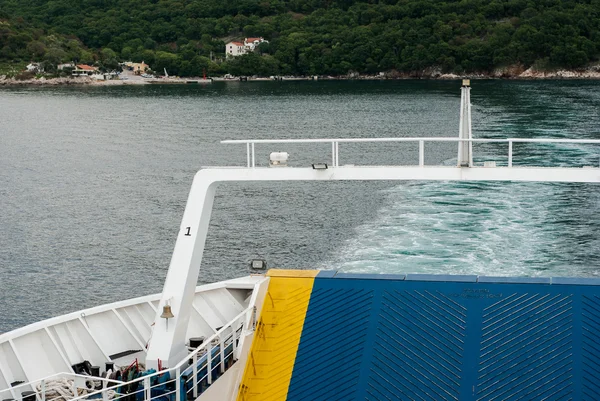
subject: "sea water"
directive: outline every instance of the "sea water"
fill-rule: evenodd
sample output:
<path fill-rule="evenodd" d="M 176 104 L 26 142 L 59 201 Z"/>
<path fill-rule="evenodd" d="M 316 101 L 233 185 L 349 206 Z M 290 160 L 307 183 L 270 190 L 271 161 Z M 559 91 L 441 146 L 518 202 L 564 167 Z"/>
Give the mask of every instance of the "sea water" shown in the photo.
<path fill-rule="evenodd" d="M 0 332 L 82 308 L 161 291 L 194 172 L 202 166 L 246 164 L 245 145 L 220 145 L 223 139 L 278 138 L 458 136 L 460 81 L 315 82 L 236 82 L 201 85 L 79 88 L 20 88 L 0 90 L 0 309 Z M 221 185 L 218 189 L 199 282 L 211 282 L 246 275 L 251 258 L 265 258 L 269 267 L 336 269 L 349 272 L 394 273 L 433 273 L 534 276 L 597 276 L 600 272 L 600 186 L 579 184 L 410 182 L 256 183 Z M 600 81 L 474 81 L 472 85 L 473 129 L 475 138 L 600 138 Z M 535 145 L 514 145 L 514 165 L 599 166 L 600 146 L 563 144 Z M 340 164 L 418 164 L 418 144 L 363 144 L 340 144 Z M 288 151 L 293 167 L 331 161 L 330 144 L 303 145 L 257 145 L 257 165 L 266 166 L 271 151 Z M 426 144 L 426 164 L 455 165 L 457 144 Z M 475 162 L 506 163 L 506 144 L 475 144 Z"/>

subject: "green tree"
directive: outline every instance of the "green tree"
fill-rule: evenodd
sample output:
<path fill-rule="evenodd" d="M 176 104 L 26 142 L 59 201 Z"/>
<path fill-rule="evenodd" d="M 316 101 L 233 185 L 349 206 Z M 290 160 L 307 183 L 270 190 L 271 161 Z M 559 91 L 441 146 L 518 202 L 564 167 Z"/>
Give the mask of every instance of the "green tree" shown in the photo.
<path fill-rule="evenodd" d="M 27 44 L 27 51 L 30 55 L 31 58 L 35 60 L 40 60 L 45 55 L 47 50 L 45 44 L 40 41 L 32 41 Z"/>
<path fill-rule="evenodd" d="M 155 57 L 152 69 L 156 71 L 163 71 L 166 69 L 170 75 L 179 75 L 180 69 L 181 59 L 175 54 L 162 51 L 157 51 Z"/>
<path fill-rule="evenodd" d="M 118 60 L 116 52 L 109 48 L 104 48 L 100 54 L 100 59 L 101 69 L 105 71 L 109 71 L 118 69 Z"/>

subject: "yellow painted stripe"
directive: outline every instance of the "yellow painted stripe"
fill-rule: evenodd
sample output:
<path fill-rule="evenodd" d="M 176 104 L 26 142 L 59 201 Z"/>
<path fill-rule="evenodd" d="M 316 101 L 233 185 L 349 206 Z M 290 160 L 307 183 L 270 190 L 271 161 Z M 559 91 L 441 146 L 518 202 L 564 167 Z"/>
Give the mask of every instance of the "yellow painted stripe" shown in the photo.
<path fill-rule="evenodd" d="M 270 270 L 269 274 L 270 278 L 269 286 L 254 336 L 237 399 L 239 401 L 282 401 L 286 399 L 298 347 L 315 277 L 318 271 L 294 271 Z"/>
<path fill-rule="evenodd" d="M 267 274 L 267 276 L 274 277 L 311 277 L 313 278 L 317 276 L 320 271 L 318 270 L 290 270 L 274 269 L 270 269 Z"/>

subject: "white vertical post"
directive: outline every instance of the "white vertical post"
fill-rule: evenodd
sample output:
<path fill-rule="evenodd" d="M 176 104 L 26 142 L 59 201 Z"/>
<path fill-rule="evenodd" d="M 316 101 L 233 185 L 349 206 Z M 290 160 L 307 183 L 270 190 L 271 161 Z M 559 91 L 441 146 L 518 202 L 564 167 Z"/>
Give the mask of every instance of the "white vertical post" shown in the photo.
<path fill-rule="evenodd" d="M 246 143 L 247 157 L 247 167 L 249 168 L 251 167 L 250 152 L 250 143 Z"/>
<path fill-rule="evenodd" d="M 234 360 L 236 360 L 237 346 L 237 325 L 240 323 L 236 322 L 234 326 L 232 326 L 232 356 Z"/>
<path fill-rule="evenodd" d="M 222 334 L 219 339 L 220 343 L 219 342 L 220 352 L 220 369 L 221 373 L 224 373 L 225 371 L 225 363 L 224 359 L 225 355 L 224 346 L 225 348 L 225 343 L 223 339 L 224 336 Z"/>
<path fill-rule="evenodd" d="M 332 141 L 332 167 L 335 167 L 335 160 L 336 156 L 335 143 L 336 142 Z"/>
<path fill-rule="evenodd" d="M 212 384 L 212 345 L 209 343 L 207 347 L 207 382 L 209 385 Z"/>
<path fill-rule="evenodd" d="M 195 400 L 198 396 L 198 390 L 197 392 L 198 384 L 198 376 L 197 361 L 197 357 L 198 353 L 196 351 L 193 356 L 193 395 Z"/>
<path fill-rule="evenodd" d="M 468 140 L 472 139 L 471 122 L 470 86 L 470 80 L 465 79 L 461 88 L 461 101 L 459 127 L 459 139 L 460 139 L 458 147 L 458 167 L 472 167 L 472 142 Z"/>
<path fill-rule="evenodd" d="M 467 92 L 468 122 L 468 139 L 472 140 L 473 139 L 472 134 L 472 116 L 471 112 L 470 93 L 470 87 L 469 87 Z M 469 140 L 468 145 L 469 163 L 469 167 L 473 167 L 473 142 Z"/>
<path fill-rule="evenodd" d="M 464 120 L 463 122 L 464 106 L 464 88 L 461 88 L 461 101 L 460 105 L 459 128 L 459 139 L 462 139 L 463 133 L 463 128 Z M 463 159 L 463 142 L 458 141 L 458 151 L 457 162 L 459 168 L 461 166 L 461 162 Z"/>
<path fill-rule="evenodd" d="M 512 140 L 509 140 L 508 151 L 508 167 L 512 167 L 513 161 L 513 144 Z"/>
<path fill-rule="evenodd" d="M 181 379 L 180 368 L 178 367 L 177 366 L 175 375 L 176 377 L 175 387 L 176 389 L 176 394 L 175 401 L 182 401 L 181 398 Z"/>
<path fill-rule="evenodd" d="M 255 145 L 253 142 L 251 145 L 252 154 L 251 157 L 252 166 L 250 167 L 254 168 L 255 166 Z"/>
<path fill-rule="evenodd" d="M 108 387 L 110 387 L 108 381 L 103 381 L 102 388 L 102 400 L 105 401 L 109 401 L 108 396 L 106 389 Z"/>
<path fill-rule="evenodd" d="M 422 167 L 424 166 L 424 142 L 423 140 L 419 140 L 419 166 Z"/>
<path fill-rule="evenodd" d="M 143 381 L 144 391 L 144 400 L 146 401 L 150 401 L 151 397 L 151 389 L 150 378 L 146 377 Z"/>
<path fill-rule="evenodd" d="M 46 385 L 45 380 L 42 380 L 41 383 L 41 401 L 45 401 L 46 399 Z"/>

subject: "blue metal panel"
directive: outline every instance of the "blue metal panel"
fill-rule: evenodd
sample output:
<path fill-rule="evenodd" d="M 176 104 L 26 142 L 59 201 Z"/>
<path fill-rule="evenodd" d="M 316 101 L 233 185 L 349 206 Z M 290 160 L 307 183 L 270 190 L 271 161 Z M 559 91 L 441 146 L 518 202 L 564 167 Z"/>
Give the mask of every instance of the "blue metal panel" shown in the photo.
<path fill-rule="evenodd" d="M 481 283 L 499 283 L 532 284 L 551 284 L 552 280 L 551 278 L 539 277 L 498 277 L 484 276 L 480 276 L 477 281 Z"/>
<path fill-rule="evenodd" d="M 373 341 L 373 358 L 368 373 L 366 392 L 376 399 L 398 399 L 399 395 L 404 399 L 426 399 L 435 400 L 458 399 L 460 391 L 460 382 L 466 333 L 466 309 L 445 296 L 427 291 L 384 290 L 379 313 L 377 329 Z"/>
<path fill-rule="evenodd" d="M 598 400 L 600 397 L 600 299 L 598 294 L 593 295 L 584 295 L 582 299 L 581 344 L 581 354 L 582 400 Z"/>
<path fill-rule="evenodd" d="M 457 282 L 439 275 L 437 281 L 429 275 L 422 280 L 398 280 L 350 278 L 339 274 L 332 278 L 316 277 L 288 393 L 288 400 L 499 400 L 600 400 L 600 287 L 589 282 L 573 284 L 567 281 L 527 280 L 486 279 L 473 283 L 470 277 L 459 277 Z"/>
<path fill-rule="evenodd" d="M 407 275 L 391 274 L 371 274 L 349 273 L 339 273 L 335 275 L 335 278 L 356 279 L 364 280 L 366 279 L 383 280 L 381 279 L 390 280 L 404 280 Z"/>
<path fill-rule="evenodd" d="M 558 400 L 568 398 L 574 390 L 572 385 L 573 346 L 573 298 L 572 294 L 550 293 L 540 293 L 538 288 L 531 292 L 520 291 L 504 296 L 498 301 L 484 308 L 480 317 L 480 338 L 478 350 L 479 356 L 477 372 L 471 372 L 477 375 L 475 393 L 478 400 L 512 399 L 524 394 L 531 400 L 552 399 Z"/>
<path fill-rule="evenodd" d="M 406 280 L 411 281 L 418 281 L 455 282 L 477 282 L 479 276 L 473 275 L 444 275 L 422 274 L 406 274 Z"/>
<path fill-rule="evenodd" d="M 557 285 L 600 285 L 600 278 L 582 278 L 560 277 L 556 277 L 551 279 L 552 280 L 552 284 Z"/>
<path fill-rule="evenodd" d="M 374 291 L 357 288 L 314 288 L 307 312 L 288 393 L 287 400 L 350 400 L 355 390 L 354 386 L 358 381 L 364 350 L 370 346 L 365 341 L 373 310 L 372 306 Z M 342 280 L 321 279 L 320 281 L 338 283 Z"/>

